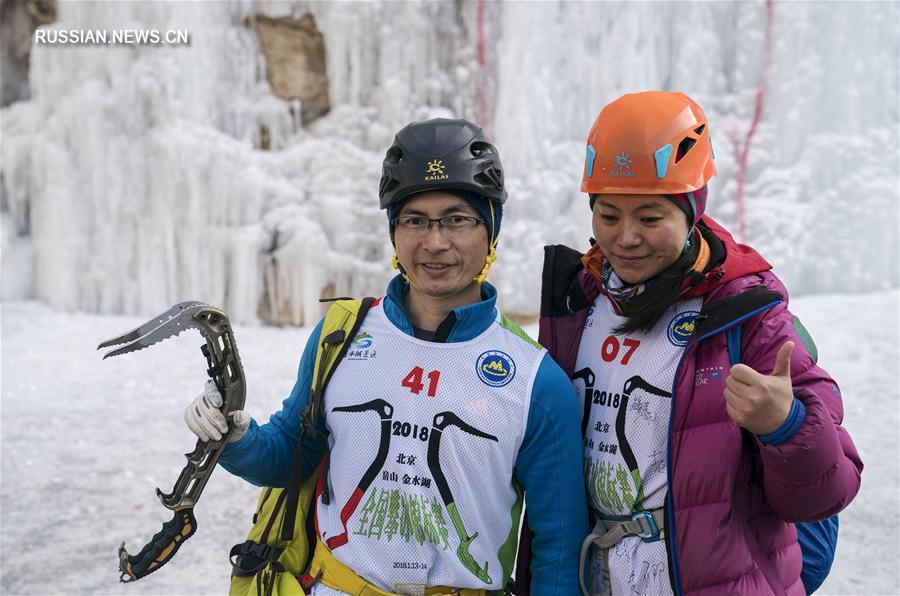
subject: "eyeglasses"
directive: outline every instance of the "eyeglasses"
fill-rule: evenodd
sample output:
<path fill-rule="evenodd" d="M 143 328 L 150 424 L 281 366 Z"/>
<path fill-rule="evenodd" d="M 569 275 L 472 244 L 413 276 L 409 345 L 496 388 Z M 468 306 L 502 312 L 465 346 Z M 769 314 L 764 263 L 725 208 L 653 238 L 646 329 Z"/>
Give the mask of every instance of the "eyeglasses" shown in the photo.
<path fill-rule="evenodd" d="M 393 224 L 397 230 L 409 236 L 423 236 L 430 231 L 433 223 L 437 222 L 439 229 L 450 237 L 463 237 L 474 231 L 478 225 L 484 223 L 483 219 L 472 216 L 454 215 L 433 219 L 421 216 L 410 215 L 412 216 L 402 216 L 394 218 Z"/>

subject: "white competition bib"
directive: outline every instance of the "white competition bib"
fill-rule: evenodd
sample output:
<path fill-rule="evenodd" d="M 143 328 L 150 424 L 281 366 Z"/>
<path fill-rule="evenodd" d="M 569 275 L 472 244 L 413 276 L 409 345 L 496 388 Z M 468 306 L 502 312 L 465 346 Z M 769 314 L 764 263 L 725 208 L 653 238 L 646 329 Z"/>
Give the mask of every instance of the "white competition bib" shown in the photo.
<path fill-rule="evenodd" d="M 522 495 L 513 480 L 513 471 L 526 426 L 533 383 L 544 351 L 496 322 L 476 338 L 462 343 L 431 343 L 404 334 L 387 319 L 381 304 L 370 311 L 345 359 L 338 365 L 323 397 L 331 452 L 323 493 L 317 497 L 317 531 L 337 559 L 383 590 L 407 594 L 419 594 L 429 585 L 502 590 L 507 566 L 511 568 Z"/>
<path fill-rule="evenodd" d="M 573 382 L 578 393 L 591 402 L 584 442 L 585 479 L 591 507 L 603 517 L 612 519 L 627 516 L 636 511 L 656 509 L 663 506 L 667 490 L 667 442 L 675 371 L 694 326 L 694 320 L 702 304 L 700 298 L 679 302 L 665 313 L 651 332 L 616 335 L 613 330 L 627 320 L 617 314 L 608 298 L 600 294 L 587 318 L 578 354 Z M 606 552 L 596 553 L 591 565 L 591 577 L 598 591 L 617 593 L 662 594 L 671 593 L 664 541 L 645 543 L 638 537 L 630 535 Z M 608 573 L 610 586 L 596 585 Z"/>

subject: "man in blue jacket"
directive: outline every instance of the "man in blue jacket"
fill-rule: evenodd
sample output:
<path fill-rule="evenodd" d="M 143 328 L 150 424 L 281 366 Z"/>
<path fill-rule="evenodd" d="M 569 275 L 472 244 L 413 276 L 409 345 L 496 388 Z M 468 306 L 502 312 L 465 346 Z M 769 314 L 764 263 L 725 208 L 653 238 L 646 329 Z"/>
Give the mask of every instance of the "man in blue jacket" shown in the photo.
<path fill-rule="evenodd" d="M 397 134 L 385 157 L 379 195 L 382 208 L 387 210 L 397 276 L 367 314 L 347 354 L 335 370 L 324 393 L 322 432 L 303 438 L 303 476 L 320 475 L 314 510 L 318 540 L 313 564 L 330 568 L 312 588 L 312 594 L 357 593 L 361 585 L 370 593 L 435 594 L 439 593 L 484 594 L 506 588 L 512 571 L 524 496 L 533 533 L 532 594 L 578 594 L 577 566 L 579 547 L 587 531 L 577 398 L 570 381 L 545 350 L 496 310 L 497 290 L 484 280 L 493 261 L 506 195 L 498 152 L 480 128 L 464 120 L 437 119 L 408 125 Z M 301 428 L 301 413 L 308 403 L 322 322 L 313 331 L 302 357 L 294 390 L 266 425 L 259 425 L 242 412 L 234 418 L 238 429 L 219 460 L 227 470 L 259 486 L 286 486 Z M 213 386 L 186 411 L 187 424 L 202 440 L 219 439 L 228 427 L 216 406 L 218 395 Z"/>

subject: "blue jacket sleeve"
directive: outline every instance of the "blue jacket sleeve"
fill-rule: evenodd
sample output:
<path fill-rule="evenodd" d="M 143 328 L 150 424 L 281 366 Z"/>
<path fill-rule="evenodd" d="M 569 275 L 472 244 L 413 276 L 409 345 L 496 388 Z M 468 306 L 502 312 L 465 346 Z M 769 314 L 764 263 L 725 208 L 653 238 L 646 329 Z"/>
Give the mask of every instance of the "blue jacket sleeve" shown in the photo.
<path fill-rule="evenodd" d="M 587 509 L 583 476 L 579 405 L 572 383 L 549 355 L 545 355 L 538 371 L 533 390 L 525 435 L 516 464 L 516 476 L 524 486 L 529 525 L 534 533 L 531 562 L 532 582 L 530 593 L 544 595 L 580 594 L 578 578 L 578 561 L 581 542 L 588 533 Z"/>
<path fill-rule="evenodd" d="M 259 426 L 253 419 L 241 440 L 227 446 L 218 461 L 226 470 L 258 486 L 284 487 L 287 483 L 296 445 L 301 433 L 301 413 L 308 403 L 317 348 L 324 320 L 319 322 L 310 335 L 300 361 L 297 380 L 289 397 L 283 401 L 282 409 L 271 416 L 268 423 Z M 305 437 L 303 447 L 303 478 L 307 477 L 310 471 L 315 469 L 327 447 L 327 440 L 323 432 L 319 432 L 315 439 Z M 320 420 L 320 430 L 324 430 L 324 420 Z"/>

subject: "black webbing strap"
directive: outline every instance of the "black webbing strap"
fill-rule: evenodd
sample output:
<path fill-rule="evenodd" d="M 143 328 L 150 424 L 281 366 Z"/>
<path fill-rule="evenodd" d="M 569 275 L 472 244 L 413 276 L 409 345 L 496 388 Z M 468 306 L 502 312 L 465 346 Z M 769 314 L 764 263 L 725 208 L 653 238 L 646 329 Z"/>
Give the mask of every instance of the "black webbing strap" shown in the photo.
<path fill-rule="evenodd" d="M 283 512 L 283 508 L 286 497 L 286 491 L 281 491 L 278 496 L 273 507 L 272 512 L 260 539 L 260 543 L 268 543 L 270 533 L 278 516 L 279 512 Z"/>
<path fill-rule="evenodd" d="M 285 548 L 249 541 L 233 546 L 229 554 L 229 558 L 232 566 L 232 576 L 247 577 L 254 575 L 271 563 L 277 571 L 283 571 L 283 566 L 278 562 L 278 558 Z"/>
<path fill-rule="evenodd" d="M 333 340 L 340 337 L 342 343 L 339 354 L 323 380 L 320 370 L 317 376 L 318 386 L 311 390 L 310 402 L 303 412 L 301 423 L 301 432 L 296 445 L 288 482 L 285 491 L 287 495 L 281 533 L 281 540 L 292 541 L 297 509 L 299 503 L 300 489 L 303 482 L 303 440 L 306 432 L 317 433 L 319 407 L 325 388 L 338 364 L 342 361 L 346 354 L 375 299 L 370 296 L 362 299 L 359 311 L 356 316 L 356 320 L 349 333 L 342 333 L 338 336 L 333 333 L 323 339 L 323 349 L 327 348 L 329 337 Z M 313 417 L 308 417 L 311 412 Z"/>

